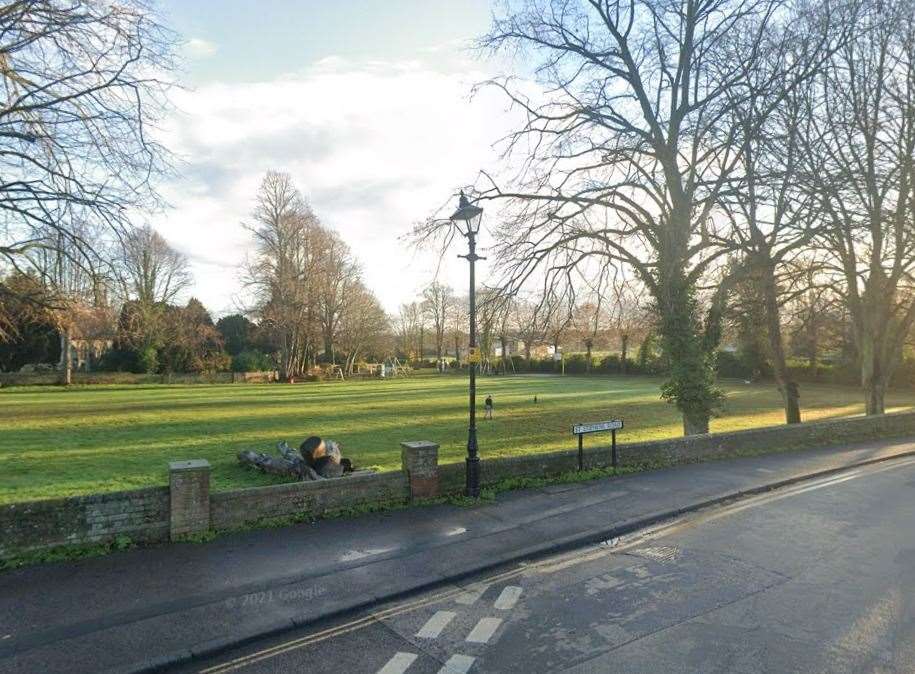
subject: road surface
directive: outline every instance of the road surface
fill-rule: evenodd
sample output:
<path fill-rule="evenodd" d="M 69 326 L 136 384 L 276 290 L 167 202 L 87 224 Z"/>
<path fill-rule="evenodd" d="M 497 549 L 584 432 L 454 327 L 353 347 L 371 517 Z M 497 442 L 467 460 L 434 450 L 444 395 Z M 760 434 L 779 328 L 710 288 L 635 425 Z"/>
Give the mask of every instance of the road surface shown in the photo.
<path fill-rule="evenodd" d="M 259 642 L 180 669 L 189 672 L 273 672 L 417 674 L 441 672 L 729 672 L 915 672 L 915 459 L 908 458 L 860 468 L 688 516 L 637 536 L 522 565 L 378 608 L 368 614 Z M 273 600 L 267 596 L 251 599 L 252 606 Z"/>

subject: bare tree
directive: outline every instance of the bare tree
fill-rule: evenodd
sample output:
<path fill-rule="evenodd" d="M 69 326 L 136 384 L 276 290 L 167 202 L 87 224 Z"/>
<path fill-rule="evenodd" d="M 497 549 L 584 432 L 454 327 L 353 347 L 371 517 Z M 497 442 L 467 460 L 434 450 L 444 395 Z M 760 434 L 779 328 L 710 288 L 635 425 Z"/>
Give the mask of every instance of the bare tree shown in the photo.
<path fill-rule="evenodd" d="M 454 297 L 451 303 L 447 318 L 447 325 L 451 340 L 453 345 L 455 360 L 459 364 L 461 360 L 461 350 L 466 341 L 468 333 L 469 309 L 469 299 L 465 296 L 463 297 Z"/>
<path fill-rule="evenodd" d="M 181 293 L 189 288 L 193 281 L 187 257 L 175 249 L 156 230 L 147 225 L 127 232 L 123 238 L 117 267 L 125 298 L 134 300 L 142 305 L 149 306 L 159 303 L 173 303 Z"/>
<path fill-rule="evenodd" d="M 833 347 L 842 340 L 846 332 L 841 298 L 835 291 L 829 277 L 821 273 L 823 267 L 815 261 L 808 261 L 798 270 L 804 277 L 802 292 L 796 292 L 786 304 L 786 313 L 794 354 L 808 358 L 808 368 L 812 374 L 816 374 L 819 366 L 821 353 L 824 349 Z"/>
<path fill-rule="evenodd" d="M 504 187 L 494 181 L 483 189 L 482 198 L 503 199 L 512 215 L 500 230 L 497 257 L 509 284 L 519 285 L 537 268 L 568 269 L 595 258 L 631 266 L 656 302 L 664 350 L 673 366 L 661 394 L 681 409 L 686 434 L 705 432 L 722 396 L 714 381 L 714 350 L 719 329 L 715 321 L 703 320 L 695 286 L 723 253 L 707 246 L 710 232 L 721 226 L 713 216 L 740 159 L 740 128 L 727 115 L 740 97 L 734 92 L 748 86 L 743 72 L 760 59 L 764 38 L 784 5 L 780 0 L 690 0 L 674 3 L 645 0 L 563 0 L 559 2 L 527 1 L 516 11 L 497 19 L 483 46 L 516 50 L 528 58 L 540 57 L 535 73 L 549 90 L 545 101 L 533 100 L 509 80 L 493 81 L 526 116 L 526 122 L 508 140 L 510 154 L 523 157 L 522 175 L 515 185 Z"/>
<path fill-rule="evenodd" d="M 301 374 L 314 359 L 320 332 L 319 318 L 314 296 L 306 281 L 317 277 L 320 266 L 316 253 L 316 239 L 322 235 L 316 217 L 293 184 L 289 174 L 268 172 L 262 183 L 253 216 L 254 223 L 248 227 L 255 240 L 255 255 L 247 264 L 247 282 L 255 297 L 254 313 L 259 317 L 262 326 L 273 335 L 278 353 L 278 365 L 282 378 L 288 378 Z"/>
<path fill-rule="evenodd" d="M 633 338 L 643 340 L 649 327 L 654 323 L 654 317 L 641 298 L 643 294 L 639 283 L 634 279 L 621 275 L 610 282 L 610 296 L 609 300 L 610 322 L 613 331 L 619 340 L 620 350 L 620 374 L 627 374 L 629 362 L 629 351 Z"/>
<path fill-rule="evenodd" d="M 26 0 L 6 3 L 0 10 L 0 45 L 3 100 L 0 116 L 0 267 L 43 273 L 42 256 L 53 250 L 72 266 L 92 271 L 103 264 L 95 239 L 84 236 L 87 231 L 104 232 L 114 238 L 129 230 L 128 211 L 159 206 L 154 180 L 169 169 L 167 152 L 155 139 L 152 128 L 167 110 L 168 75 L 173 65 L 174 35 L 160 24 L 146 2 L 136 0 L 105 4 L 90 0 Z"/>
<path fill-rule="evenodd" d="M 537 344 L 541 344 L 546 337 L 548 313 L 544 309 L 544 305 L 540 298 L 534 300 L 517 298 L 511 305 L 511 320 L 519 338 L 523 342 L 525 359 L 529 367 L 532 359 L 532 349 Z"/>
<path fill-rule="evenodd" d="M 501 366 L 503 375 L 508 372 L 508 366 L 511 360 L 508 341 L 512 332 L 517 330 L 513 321 L 515 314 L 514 306 L 516 302 L 516 298 L 509 296 L 499 296 L 493 292 L 493 299 L 491 303 L 491 312 L 493 316 L 493 326 L 500 343 L 501 355 Z"/>
<path fill-rule="evenodd" d="M 593 350 L 598 339 L 605 334 L 609 324 L 610 317 L 608 295 L 611 273 L 618 271 L 614 267 L 607 265 L 599 268 L 593 279 L 580 272 L 582 289 L 579 294 L 583 299 L 577 301 L 573 309 L 572 320 L 573 329 L 579 337 L 586 350 L 586 372 L 590 373 L 593 363 Z"/>
<path fill-rule="evenodd" d="M 54 245 L 35 249 L 30 257 L 32 265 L 46 289 L 45 298 L 52 305 L 59 334 L 60 358 L 58 365 L 61 376 L 60 384 L 69 385 L 72 380 L 72 338 L 75 325 L 79 318 L 86 315 L 90 307 L 104 306 L 107 302 L 109 280 L 100 259 L 92 259 L 90 264 L 82 264 L 80 251 L 76 247 L 72 238 L 65 237 L 58 231 L 50 230 L 45 232 L 48 240 L 54 240 Z M 103 239 L 90 225 L 74 225 L 81 241 L 98 254 L 106 248 Z"/>
<path fill-rule="evenodd" d="M 401 350 L 406 358 L 411 360 L 419 357 L 421 341 L 420 337 L 422 308 L 418 302 L 409 302 L 401 305 L 396 324 Z"/>
<path fill-rule="evenodd" d="M 354 371 L 356 363 L 369 352 L 379 352 L 382 348 L 383 338 L 388 329 L 389 320 L 377 299 L 358 279 L 348 288 L 346 305 L 339 318 L 339 341 L 341 350 L 346 354 L 345 369 L 348 375 Z"/>
<path fill-rule="evenodd" d="M 731 226 L 726 237 L 715 237 L 714 244 L 739 254 L 741 260 L 731 267 L 733 278 L 725 279 L 721 293 L 726 293 L 731 283 L 746 284 L 762 319 L 762 325 L 751 327 L 766 343 L 776 384 L 783 400 L 786 423 L 801 422 L 798 386 L 789 373 L 782 330 L 781 306 L 791 299 L 785 290 L 784 276 L 791 273 L 791 262 L 804 252 L 819 230 L 820 220 L 814 207 L 814 197 L 800 187 L 801 137 L 813 122 L 806 114 L 806 103 L 813 78 L 822 71 L 831 56 L 847 37 L 847 31 L 834 29 L 824 14 L 814 11 L 796 15 L 792 33 L 785 35 L 768 35 L 762 45 L 765 55 L 740 73 L 748 87 L 728 94 L 739 97 L 730 108 L 729 115 L 740 131 L 740 164 L 723 199 Z M 755 30 L 748 39 L 755 40 Z"/>
<path fill-rule="evenodd" d="M 885 391 L 902 356 L 902 347 L 915 321 L 915 288 L 912 281 L 915 268 L 915 6 L 908 0 L 865 0 L 847 21 L 852 23 L 854 35 L 830 61 L 828 68 L 817 79 L 817 91 L 807 110 L 812 121 L 804 137 L 806 154 L 805 176 L 825 216 L 827 227 L 817 243 L 831 253 L 834 271 L 842 281 L 840 289 L 851 320 L 855 346 L 860 363 L 867 415 L 885 412 Z"/>
<path fill-rule="evenodd" d="M 563 337 L 567 334 L 573 323 L 575 300 L 575 294 L 573 288 L 568 285 L 559 285 L 547 289 L 541 302 L 541 309 L 545 314 L 544 321 L 544 335 L 549 341 L 553 349 L 554 359 L 561 354 Z"/>
<path fill-rule="evenodd" d="M 593 350 L 601 336 L 605 333 L 608 326 L 608 317 L 603 294 L 593 291 L 586 294 L 586 300 L 576 304 L 573 312 L 572 323 L 574 331 L 584 346 L 586 354 L 585 372 L 590 374 L 593 364 Z"/>
<path fill-rule="evenodd" d="M 322 270 L 318 279 L 311 279 L 318 287 L 318 297 L 325 356 L 335 362 L 335 340 L 339 327 L 340 316 L 344 313 L 349 302 L 362 303 L 363 298 L 355 288 L 360 281 L 360 270 L 345 242 L 334 232 L 326 231 L 323 250 L 320 254 Z M 357 292 L 354 296 L 351 291 Z"/>
<path fill-rule="evenodd" d="M 454 299 L 453 290 L 449 287 L 434 280 L 423 292 L 423 309 L 430 319 L 434 333 L 437 358 L 440 360 L 443 356 L 445 351 L 445 336 L 448 319 Z"/>

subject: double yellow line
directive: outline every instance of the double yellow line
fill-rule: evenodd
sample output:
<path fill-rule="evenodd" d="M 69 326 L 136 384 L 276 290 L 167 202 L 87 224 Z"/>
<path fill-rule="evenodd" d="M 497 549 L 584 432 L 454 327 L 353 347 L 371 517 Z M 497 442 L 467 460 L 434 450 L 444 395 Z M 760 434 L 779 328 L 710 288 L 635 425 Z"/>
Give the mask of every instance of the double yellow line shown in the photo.
<path fill-rule="evenodd" d="M 455 588 L 371 614 L 359 619 L 274 646 L 200 671 L 200 674 L 220 674 L 237 670 L 261 661 L 338 636 L 352 632 L 367 626 L 372 623 L 435 603 L 463 595 L 467 590 L 460 588 Z M 529 569 L 526 565 L 485 579 L 481 584 L 492 584 L 515 577 Z"/>
<path fill-rule="evenodd" d="M 867 474 L 889 470 L 899 466 L 915 463 L 915 458 L 900 462 L 894 461 L 879 467 L 861 466 L 857 469 L 818 479 L 808 483 L 803 482 L 769 493 L 758 494 L 723 506 L 686 514 L 615 540 L 610 546 L 594 548 L 584 554 L 579 550 L 533 563 L 523 563 L 516 568 L 490 577 L 473 585 L 489 585 L 538 570 L 544 573 L 556 572 L 573 564 L 589 561 L 605 554 L 616 554 L 643 544 L 653 539 L 669 535 L 679 529 L 693 526 L 737 513 L 743 510 L 771 501 L 778 500 L 819 488 L 831 486 Z M 274 646 L 200 671 L 200 674 L 220 674 L 237 670 L 261 661 L 338 636 L 352 632 L 384 619 L 456 597 L 465 593 L 465 589 L 455 588 L 376 612 L 350 622 Z"/>
<path fill-rule="evenodd" d="M 468 590 L 461 588 L 455 588 L 373 613 L 359 619 L 296 639 L 201 670 L 199 674 L 221 674 L 237 670 L 264 660 L 274 657 L 361 629 L 375 622 L 465 594 Z M 565 568 L 571 564 L 582 563 L 603 555 L 617 553 L 643 543 L 661 531 L 665 532 L 672 524 L 666 524 L 632 537 L 622 537 L 614 547 L 593 548 L 590 552 L 583 554 L 581 550 L 571 551 L 557 557 L 552 557 L 533 563 L 521 563 L 517 568 L 488 577 L 484 580 L 475 582 L 474 585 L 490 585 L 516 577 L 522 574 L 538 571 L 549 573 Z"/>

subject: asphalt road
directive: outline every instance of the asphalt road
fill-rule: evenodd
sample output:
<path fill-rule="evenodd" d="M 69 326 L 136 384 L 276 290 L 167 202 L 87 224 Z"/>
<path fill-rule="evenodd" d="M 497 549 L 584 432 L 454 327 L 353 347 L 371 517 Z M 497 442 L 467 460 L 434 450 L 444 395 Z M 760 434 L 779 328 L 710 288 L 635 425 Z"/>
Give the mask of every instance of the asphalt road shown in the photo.
<path fill-rule="evenodd" d="M 378 607 L 371 613 L 250 645 L 180 670 L 200 672 L 274 672 L 419 674 L 429 672 L 817 672 L 915 672 L 915 459 L 903 459 L 847 472 L 699 513 L 639 536 L 508 569 L 405 601 Z"/>

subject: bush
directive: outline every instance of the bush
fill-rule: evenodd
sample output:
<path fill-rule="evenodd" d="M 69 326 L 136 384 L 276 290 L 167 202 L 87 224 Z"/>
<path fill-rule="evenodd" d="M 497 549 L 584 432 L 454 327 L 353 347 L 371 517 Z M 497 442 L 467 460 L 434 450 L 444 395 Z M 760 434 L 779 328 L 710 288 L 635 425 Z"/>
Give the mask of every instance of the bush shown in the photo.
<path fill-rule="evenodd" d="M 718 377 L 727 378 L 733 378 L 745 380 L 749 380 L 754 378 L 754 373 L 752 368 L 745 359 L 741 358 L 737 353 L 728 351 L 719 351 L 716 355 L 716 369 Z"/>
<path fill-rule="evenodd" d="M 819 363 L 816 368 L 811 368 L 808 361 L 802 361 L 791 358 L 788 362 L 789 375 L 798 382 L 837 384 L 856 386 L 860 386 L 860 372 L 854 363 Z M 906 361 L 900 365 L 893 382 L 901 386 L 904 380 L 902 374 L 906 365 Z"/>
<path fill-rule="evenodd" d="M 50 363 L 27 363 L 17 370 L 21 373 L 33 373 L 37 374 L 46 373 L 51 373 L 57 371 L 57 365 Z"/>
<path fill-rule="evenodd" d="M 156 348 L 149 346 L 137 352 L 136 357 L 136 368 L 134 371 L 138 373 L 155 373 L 158 369 L 158 354 Z"/>
<path fill-rule="evenodd" d="M 258 350 L 244 350 L 233 358 L 232 357 L 231 368 L 233 372 L 254 372 L 275 370 L 275 366 L 270 356 Z"/>
<path fill-rule="evenodd" d="M 644 363 L 640 360 L 626 359 L 625 375 L 656 375 L 666 373 L 666 366 L 662 358 L 654 357 Z M 619 374 L 623 373 L 622 362 L 621 356 L 617 354 L 609 354 L 602 359 L 598 365 L 598 369 L 601 373 L 608 374 Z"/>
<path fill-rule="evenodd" d="M 209 374 L 229 371 L 231 367 L 233 359 L 229 354 L 223 351 L 217 351 L 206 355 L 202 357 L 193 358 L 191 371 L 197 373 L 207 373 Z"/>
<path fill-rule="evenodd" d="M 588 372 L 588 360 L 586 354 L 575 353 L 565 359 L 565 371 L 570 374 L 582 374 Z M 592 372 L 593 370 L 593 360 L 592 358 Z"/>
<path fill-rule="evenodd" d="M 611 374 L 621 373 L 621 357 L 615 354 L 610 354 L 601 359 L 599 365 L 599 369 L 602 373 Z M 630 368 L 628 372 L 634 372 L 636 368 Z"/>

